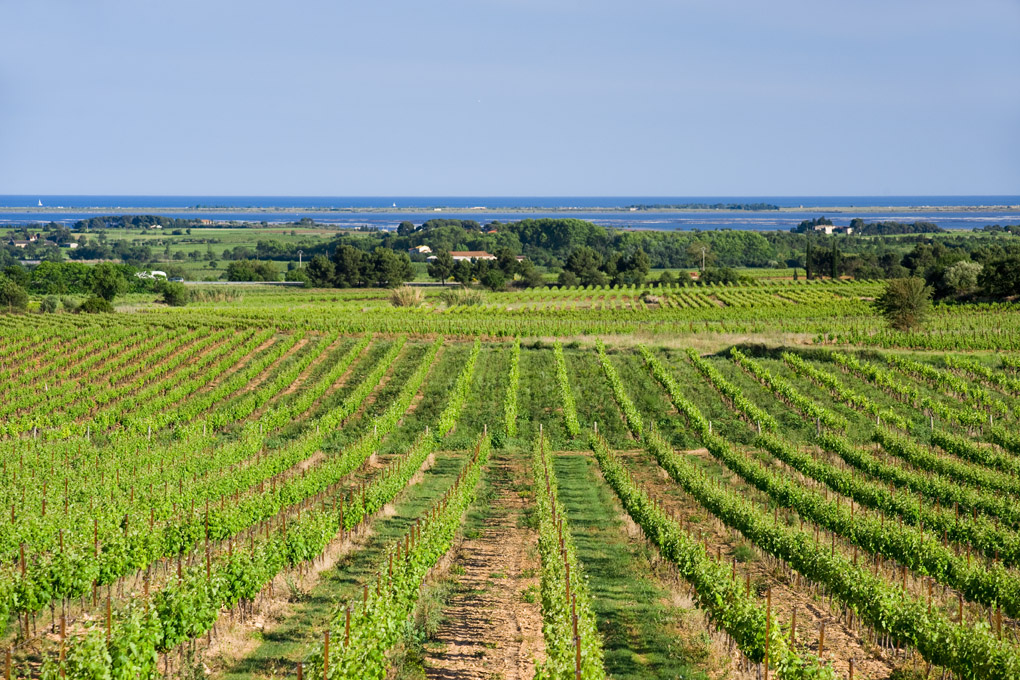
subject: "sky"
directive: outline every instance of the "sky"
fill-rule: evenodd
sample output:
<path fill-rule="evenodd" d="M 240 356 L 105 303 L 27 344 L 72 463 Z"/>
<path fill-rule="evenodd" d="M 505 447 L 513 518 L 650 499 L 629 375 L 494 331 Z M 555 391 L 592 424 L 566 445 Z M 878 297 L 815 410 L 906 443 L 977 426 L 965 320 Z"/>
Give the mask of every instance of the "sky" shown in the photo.
<path fill-rule="evenodd" d="M 614 0 L 387 0 L 0 0 L 0 194 L 279 195 L 360 196 L 715 196 L 1020 194 L 1020 0 Z"/>

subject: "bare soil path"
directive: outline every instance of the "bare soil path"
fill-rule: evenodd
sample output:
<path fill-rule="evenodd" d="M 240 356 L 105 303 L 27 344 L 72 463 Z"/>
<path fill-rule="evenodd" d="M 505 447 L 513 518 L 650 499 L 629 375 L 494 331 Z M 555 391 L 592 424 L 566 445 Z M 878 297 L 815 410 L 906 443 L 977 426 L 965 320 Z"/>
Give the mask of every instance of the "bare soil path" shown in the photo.
<path fill-rule="evenodd" d="M 478 680 L 483 679 L 524 680 L 534 677 L 536 660 L 544 657 L 541 613 L 538 601 L 540 562 L 538 557 L 536 532 L 523 526 L 528 500 L 521 492 L 525 473 L 521 460 L 503 459 L 493 461 L 490 474 L 493 495 L 481 530 L 467 530 L 465 539 L 457 549 L 450 570 L 458 584 L 443 613 L 444 621 L 426 649 L 426 677 L 439 680 Z"/>

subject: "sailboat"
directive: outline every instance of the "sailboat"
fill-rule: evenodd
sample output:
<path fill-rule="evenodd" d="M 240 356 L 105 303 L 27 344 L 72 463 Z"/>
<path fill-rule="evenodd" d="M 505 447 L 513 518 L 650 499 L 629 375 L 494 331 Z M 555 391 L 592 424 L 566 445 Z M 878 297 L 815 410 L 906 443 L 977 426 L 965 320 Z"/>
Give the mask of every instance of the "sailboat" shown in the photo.
<path fill-rule="evenodd" d="M 38 200 L 38 207 L 43 207 L 41 200 Z"/>

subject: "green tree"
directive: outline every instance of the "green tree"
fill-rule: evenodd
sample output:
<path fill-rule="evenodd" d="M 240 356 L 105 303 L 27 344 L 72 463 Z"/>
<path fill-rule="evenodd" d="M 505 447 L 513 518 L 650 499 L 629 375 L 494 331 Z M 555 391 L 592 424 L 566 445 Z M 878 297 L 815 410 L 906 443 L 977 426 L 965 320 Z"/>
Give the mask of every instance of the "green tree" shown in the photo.
<path fill-rule="evenodd" d="M 380 287 L 396 287 L 414 278 L 414 271 L 408 255 L 404 253 L 395 253 L 392 249 L 384 247 L 377 247 L 373 253 L 372 258 L 374 283 Z"/>
<path fill-rule="evenodd" d="M 27 307 L 28 301 L 28 295 L 24 288 L 19 285 L 13 280 L 4 275 L 0 275 L 0 311 L 22 311 Z"/>
<path fill-rule="evenodd" d="M 253 266 L 256 277 L 255 280 L 264 281 L 275 281 L 279 280 L 279 273 L 275 264 L 275 263 L 268 261 L 256 261 Z"/>
<path fill-rule="evenodd" d="M 415 229 L 415 225 L 411 222 L 406 220 L 401 222 L 398 226 L 397 231 L 398 236 L 406 237 L 414 233 Z"/>
<path fill-rule="evenodd" d="M 964 295 L 972 292 L 978 287 L 978 280 L 982 270 L 982 264 L 969 260 L 963 260 L 947 267 L 944 274 L 944 283 L 958 295 Z"/>
<path fill-rule="evenodd" d="M 504 275 L 505 279 L 510 280 L 518 273 L 519 268 L 519 264 L 513 251 L 508 248 L 504 247 L 498 249 L 494 254 L 497 256 L 496 265 Z"/>
<path fill-rule="evenodd" d="M 647 254 L 643 250 L 639 249 L 622 261 L 623 269 L 618 273 L 619 282 L 626 284 L 641 285 L 645 280 L 650 270 L 650 260 Z"/>
<path fill-rule="evenodd" d="M 113 263 L 101 263 L 92 268 L 88 278 L 89 288 L 94 294 L 110 302 L 127 290 L 127 282 L 118 268 Z"/>
<path fill-rule="evenodd" d="M 739 275 L 736 270 L 728 267 L 709 267 L 704 271 L 699 280 L 705 284 L 714 284 L 718 283 L 731 284 L 735 284 L 739 282 Z"/>
<path fill-rule="evenodd" d="M 166 282 L 161 285 L 162 301 L 169 306 L 182 307 L 186 305 L 190 298 L 190 292 L 183 283 L 175 282 Z"/>
<path fill-rule="evenodd" d="M 703 270 L 713 264 L 716 258 L 712 250 L 712 243 L 706 240 L 694 240 L 686 248 L 687 257 L 689 263 L 694 263 L 699 269 Z"/>
<path fill-rule="evenodd" d="M 330 259 L 323 255 L 314 255 L 308 263 L 306 272 L 311 285 L 322 288 L 333 286 L 336 275 L 334 263 Z"/>
<path fill-rule="evenodd" d="M 332 258 L 335 272 L 334 279 L 336 287 L 356 287 L 365 285 L 370 267 L 365 252 L 353 246 L 342 244 L 336 250 Z"/>
<path fill-rule="evenodd" d="M 573 272 L 565 268 L 558 276 L 557 283 L 560 287 L 569 288 L 578 286 L 580 281 L 577 275 Z"/>
<path fill-rule="evenodd" d="M 304 287 L 311 287 L 312 283 L 306 267 L 297 267 L 292 269 L 288 269 L 285 273 L 284 280 L 288 282 L 299 282 L 304 284 Z"/>
<path fill-rule="evenodd" d="M 921 325 L 932 308 L 932 287 L 925 285 L 925 280 L 915 277 L 888 280 L 884 290 L 875 302 L 876 306 L 894 329 L 901 330 L 909 330 Z"/>
<path fill-rule="evenodd" d="M 545 285 L 544 277 L 541 271 L 529 260 L 524 260 L 518 264 L 518 274 L 520 275 L 523 286 L 527 288 L 540 287 Z"/>
<path fill-rule="evenodd" d="M 469 284 L 472 279 L 473 268 L 470 262 L 466 260 L 457 260 L 454 266 L 452 274 L 455 281 L 465 286 Z"/>
<path fill-rule="evenodd" d="M 28 289 L 33 280 L 33 273 L 28 270 L 19 264 L 13 264 L 3 269 L 3 275 L 23 288 Z M 40 268 L 52 267 L 54 265 L 46 264 L 47 265 L 40 264 L 36 271 Z"/>
<path fill-rule="evenodd" d="M 427 267 L 427 271 L 429 276 L 438 280 L 445 285 L 446 281 L 452 274 L 454 269 L 455 263 L 449 251 L 445 250 L 440 250 L 435 254 L 435 258 L 429 261 Z"/>
<path fill-rule="evenodd" d="M 605 285 L 606 281 L 606 274 L 600 269 L 603 265 L 603 260 L 600 254 L 589 246 L 581 246 L 573 251 L 567 259 L 565 269 L 575 274 L 581 284 L 586 286 Z"/>
<path fill-rule="evenodd" d="M 996 259 L 986 262 L 978 279 L 979 285 L 991 296 L 1009 296 L 1020 295 L 1020 255 L 1013 255 L 1008 257 Z"/>
<path fill-rule="evenodd" d="M 493 291 L 500 291 L 505 289 L 506 285 L 506 279 L 503 272 L 497 267 L 490 269 L 482 275 L 480 282 L 486 287 Z"/>
<path fill-rule="evenodd" d="M 235 260 L 228 265 L 226 271 L 227 280 L 238 282 L 260 280 L 256 272 L 254 264 L 251 260 Z"/>

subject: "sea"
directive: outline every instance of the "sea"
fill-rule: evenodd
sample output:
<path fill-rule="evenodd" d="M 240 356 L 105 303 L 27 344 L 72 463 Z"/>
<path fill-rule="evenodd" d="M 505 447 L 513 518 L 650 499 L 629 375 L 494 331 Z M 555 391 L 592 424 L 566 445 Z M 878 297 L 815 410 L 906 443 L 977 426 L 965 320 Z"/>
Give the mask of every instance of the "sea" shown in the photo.
<path fill-rule="evenodd" d="M 277 223 L 295 222 L 305 217 L 339 228 L 366 227 L 393 229 L 404 220 L 420 223 L 433 218 L 472 219 L 481 223 L 514 221 L 527 218 L 573 217 L 609 227 L 660 230 L 729 230 L 788 231 L 803 220 L 826 216 L 839 226 L 858 216 L 869 221 L 930 221 L 945 229 L 968 230 L 994 224 L 1020 224 L 1020 195 L 940 196 L 590 196 L 493 197 L 488 196 L 391 196 L 387 197 L 259 196 L 0 195 L 0 227 L 52 221 L 72 225 L 79 220 L 100 215 L 153 214 L 173 217 Z M 776 205 L 785 211 L 717 210 L 708 211 L 673 209 L 631 210 L 631 206 L 707 204 L 752 204 L 756 203 Z M 825 212 L 832 207 L 845 208 L 839 213 Z"/>

